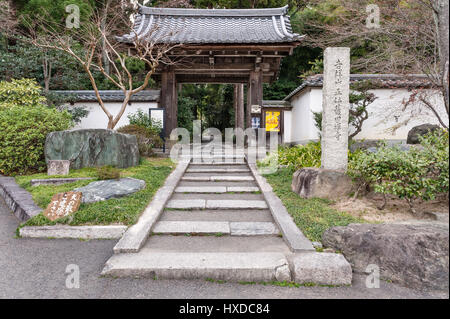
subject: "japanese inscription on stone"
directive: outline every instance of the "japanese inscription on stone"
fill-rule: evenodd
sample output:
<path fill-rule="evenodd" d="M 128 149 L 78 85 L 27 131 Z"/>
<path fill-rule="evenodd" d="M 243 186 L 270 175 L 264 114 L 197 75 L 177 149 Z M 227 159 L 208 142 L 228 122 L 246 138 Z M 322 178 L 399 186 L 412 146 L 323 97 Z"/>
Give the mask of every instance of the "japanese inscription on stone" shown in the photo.
<path fill-rule="evenodd" d="M 323 101 L 322 132 L 322 168 L 346 171 L 347 167 L 348 129 L 349 105 L 349 90 L 350 68 L 350 52 L 349 48 L 338 48 L 332 47 L 326 49 L 324 53 Z"/>
<path fill-rule="evenodd" d="M 79 208 L 82 198 L 82 192 L 75 192 L 71 191 L 71 192 L 60 193 L 53 196 L 51 201 L 47 208 L 44 212 L 44 216 L 53 221 L 59 218 L 65 217 L 72 213 L 76 212 Z"/>

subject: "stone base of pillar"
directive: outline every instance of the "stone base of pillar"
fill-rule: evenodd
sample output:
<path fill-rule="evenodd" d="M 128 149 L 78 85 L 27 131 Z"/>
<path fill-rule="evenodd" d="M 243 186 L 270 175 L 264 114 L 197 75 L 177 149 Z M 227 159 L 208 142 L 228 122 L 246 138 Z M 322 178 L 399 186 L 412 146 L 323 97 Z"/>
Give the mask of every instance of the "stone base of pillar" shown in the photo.
<path fill-rule="evenodd" d="M 303 168 L 294 173 L 291 187 L 294 192 L 298 194 L 303 198 L 314 198 L 337 199 L 344 196 L 349 196 L 354 189 L 354 188 L 351 178 L 345 173 L 341 171 L 319 168 Z"/>

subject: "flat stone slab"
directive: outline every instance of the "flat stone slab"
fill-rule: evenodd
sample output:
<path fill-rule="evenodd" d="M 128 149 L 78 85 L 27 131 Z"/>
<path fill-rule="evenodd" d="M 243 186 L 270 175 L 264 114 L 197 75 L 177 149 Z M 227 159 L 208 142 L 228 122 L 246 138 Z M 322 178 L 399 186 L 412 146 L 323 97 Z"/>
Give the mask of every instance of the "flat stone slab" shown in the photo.
<path fill-rule="evenodd" d="M 223 186 L 204 186 L 206 187 L 198 186 L 199 187 L 191 186 L 186 186 L 184 187 L 177 187 L 175 190 L 176 193 L 226 193 L 227 191 L 227 187 Z"/>
<path fill-rule="evenodd" d="M 230 222 L 230 230 L 232 236 L 244 236 L 267 235 L 279 235 L 280 231 L 279 230 L 274 223 L 270 222 Z"/>
<path fill-rule="evenodd" d="M 268 207 L 265 201 L 259 200 L 207 200 L 206 203 L 206 208 L 209 209 L 264 209 L 268 208 Z"/>
<path fill-rule="evenodd" d="M 251 193 L 258 192 L 260 188 L 256 187 L 245 187 L 233 186 L 229 187 L 225 186 L 180 186 L 175 189 L 176 194 L 177 193 L 225 193 L 229 192 L 244 193 Z"/>
<path fill-rule="evenodd" d="M 252 181 L 255 179 L 251 176 L 230 176 L 226 175 L 220 176 L 222 175 L 218 175 L 216 176 L 185 176 L 180 180 L 185 181 Z"/>
<path fill-rule="evenodd" d="M 188 233 L 193 234 L 215 234 L 219 233 L 224 234 L 230 234 L 230 226 L 228 222 L 190 221 L 160 221 L 154 226 L 153 232 L 157 234 L 184 234 Z"/>
<path fill-rule="evenodd" d="M 303 284 L 306 283 L 312 283 L 326 285 L 351 285 L 352 281 L 352 268 L 343 255 L 331 253 L 307 252 L 294 255 L 291 260 L 293 272 L 293 280 L 297 283 Z"/>
<path fill-rule="evenodd" d="M 216 176 L 211 176 L 211 181 L 252 181 L 255 179 L 251 176 L 229 176 L 223 175 L 225 176 L 218 175 Z"/>
<path fill-rule="evenodd" d="M 206 207 L 206 200 L 201 199 L 197 199 L 195 200 L 171 200 L 167 203 L 166 208 L 173 209 L 205 209 Z"/>
<path fill-rule="evenodd" d="M 233 169 L 229 168 L 191 168 L 186 171 L 189 173 L 234 173 L 249 172 L 249 170 L 247 169 L 241 169 L 237 168 Z"/>
<path fill-rule="evenodd" d="M 210 165 L 212 164 L 220 166 L 227 165 L 242 165 L 247 163 L 243 160 L 237 160 L 235 161 L 213 161 L 209 162 L 199 161 L 193 161 L 192 164 L 197 165 Z"/>
<path fill-rule="evenodd" d="M 228 187 L 227 188 L 227 192 L 247 193 L 259 192 L 261 190 L 257 187 L 253 187 L 249 186 L 250 187 L 234 186 L 230 186 Z"/>
<path fill-rule="evenodd" d="M 290 280 L 291 276 L 287 260 L 283 253 L 251 253 L 247 252 L 241 253 L 226 253 L 202 252 L 196 253 L 162 252 L 141 250 L 139 253 L 131 254 L 123 254 L 113 255 L 107 262 L 101 274 L 117 277 L 148 277 L 160 279 L 205 279 L 209 278 L 218 280 L 237 281 L 281 281 Z"/>
<path fill-rule="evenodd" d="M 95 178 L 91 177 L 82 177 L 80 178 L 59 178 L 39 179 L 32 179 L 30 182 L 31 186 L 48 185 L 59 185 L 68 183 L 72 183 L 80 181 L 88 180 L 92 180 Z"/>
<path fill-rule="evenodd" d="M 76 226 L 56 225 L 54 226 L 27 226 L 20 228 L 19 233 L 21 237 L 28 238 L 55 238 L 59 239 L 63 238 L 80 239 L 120 239 L 127 229 L 127 226 L 118 225 L 102 226 Z"/>
<path fill-rule="evenodd" d="M 117 180 L 106 180 L 93 182 L 84 187 L 76 188 L 74 191 L 82 192 L 83 194 L 82 203 L 92 203 L 107 200 L 113 198 L 118 198 L 130 195 L 139 191 L 145 188 L 145 181 L 137 179 L 131 178 L 124 178 Z"/>

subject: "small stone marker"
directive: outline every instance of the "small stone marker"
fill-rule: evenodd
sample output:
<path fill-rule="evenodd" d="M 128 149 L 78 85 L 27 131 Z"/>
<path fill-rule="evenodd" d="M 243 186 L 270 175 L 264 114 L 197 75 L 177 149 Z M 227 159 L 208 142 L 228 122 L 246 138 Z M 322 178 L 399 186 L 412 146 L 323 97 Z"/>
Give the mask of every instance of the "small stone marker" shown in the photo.
<path fill-rule="evenodd" d="M 70 161 L 68 160 L 48 160 L 48 174 L 49 176 L 54 175 L 68 175 L 69 173 L 70 165 Z"/>
<path fill-rule="evenodd" d="M 67 216 L 72 213 L 76 212 L 79 208 L 82 198 L 82 192 L 75 192 L 71 191 L 69 192 L 55 194 L 52 198 L 51 202 L 47 208 L 44 212 L 44 216 L 53 221 L 59 218 Z"/>
<path fill-rule="evenodd" d="M 325 49 L 324 54 L 323 100 L 322 133 L 322 154 L 321 158 L 322 164 L 322 168 L 342 171 L 346 173 L 348 162 L 348 128 L 349 106 L 349 100 L 350 60 L 350 48 L 344 47 L 330 47 Z"/>

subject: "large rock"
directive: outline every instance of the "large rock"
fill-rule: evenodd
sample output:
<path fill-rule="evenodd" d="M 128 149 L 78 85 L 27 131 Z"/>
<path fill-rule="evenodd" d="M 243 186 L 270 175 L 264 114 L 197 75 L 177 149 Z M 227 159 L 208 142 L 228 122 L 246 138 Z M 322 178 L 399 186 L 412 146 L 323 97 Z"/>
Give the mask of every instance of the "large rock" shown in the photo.
<path fill-rule="evenodd" d="M 407 144 L 419 144 L 419 136 L 421 136 L 425 135 L 431 131 L 431 132 L 439 129 L 441 128 L 437 125 L 428 124 L 424 124 L 422 125 L 416 126 L 411 129 L 408 133 L 407 140 Z"/>
<path fill-rule="evenodd" d="M 81 192 L 83 194 L 82 199 L 82 203 L 91 203 L 95 202 L 102 201 L 112 198 L 117 198 L 130 195 L 138 191 L 142 190 L 145 186 L 145 181 L 137 179 L 131 178 L 124 178 L 117 180 L 106 180 L 93 182 L 83 187 L 77 188 L 73 191 Z"/>
<path fill-rule="evenodd" d="M 419 223 L 377 224 L 351 224 L 345 227 L 341 226 L 331 228 L 324 232 L 322 239 L 324 246 L 333 248 L 342 252 L 345 257 L 352 265 L 354 271 L 364 273 L 368 264 L 374 264 L 380 267 L 380 274 L 382 279 L 388 279 L 405 286 L 417 288 L 449 289 L 449 223 L 427 222 Z"/>
<path fill-rule="evenodd" d="M 336 199 L 343 196 L 348 196 L 353 189 L 352 179 L 344 173 L 340 171 L 318 168 L 303 168 L 294 173 L 291 187 L 294 192 L 305 198 L 314 198 L 316 197 L 321 198 Z"/>
<path fill-rule="evenodd" d="M 137 141 L 135 135 L 130 135 L 118 133 L 112 130 L 100 129 L 80 129 L 78 130 L 72 130 L 53 132 L 47 135 L 45 146 L 45 151 L 46 161 L 55 160 L 71 160 L 70 168 L 75 169 L 86 167 L 97 167 L 109 165 L 121 168 L 139 165 L 139 153 Z"/>

